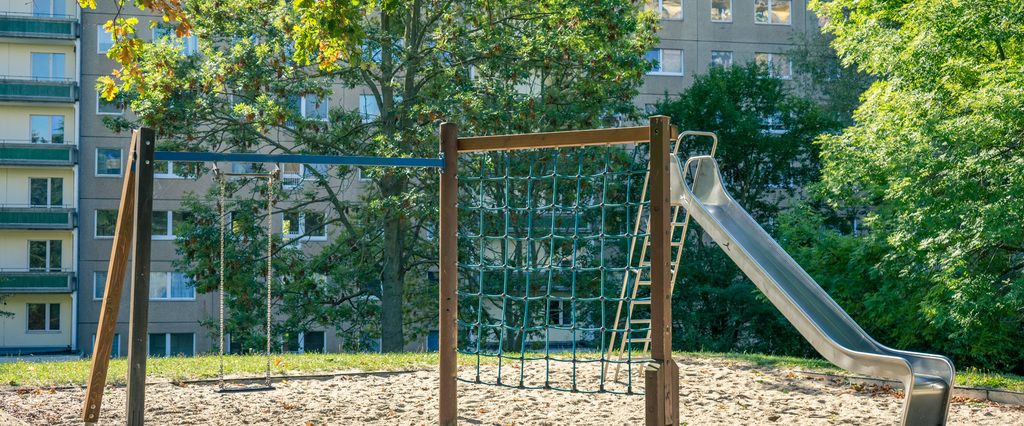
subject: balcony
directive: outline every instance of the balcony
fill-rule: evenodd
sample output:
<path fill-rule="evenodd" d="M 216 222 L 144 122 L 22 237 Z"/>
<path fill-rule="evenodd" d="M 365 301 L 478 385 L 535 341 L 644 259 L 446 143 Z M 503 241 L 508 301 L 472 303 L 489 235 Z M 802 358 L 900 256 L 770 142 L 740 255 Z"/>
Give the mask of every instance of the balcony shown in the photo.
<path fill-rule="evenodd" d="M 0 37 L 33 38 L 67 40 L 75 40 L 79 35 L 77 17 L 66 15 L 45 16 L 17 13 L 5 12 L 0 14 Z"/>
<path fill-rule="evenodd" d="M 0 76 L 0 101 L 75 103 L 78 99 L 78 85 L 74 80 L 66 79 L 21 77 L 15 76 Z"/>
<path fill-rule="evenodd" d="M 28 141 L 22 141 L 0 140 L 0 165 L 31 166 L 74 166 L 77 162 L 77 150 L 75 145 L 64 144 L 32 143 Z"/>
<path fill-rule="evenodd" d="M 0 293 L 69 293 L 75 290 L 76 286 L 75 274 L 69 270 L 53 271 L 41 271 L 0 269 Z"/>
<path fill-rule="evenodd" d="M 0 229 L 22 229 L 45 230 L 69 230 L 74 228 L 77 224 L 75 209 L 68 207 L 38 207 L 22 206 L 0 205 Z"/>

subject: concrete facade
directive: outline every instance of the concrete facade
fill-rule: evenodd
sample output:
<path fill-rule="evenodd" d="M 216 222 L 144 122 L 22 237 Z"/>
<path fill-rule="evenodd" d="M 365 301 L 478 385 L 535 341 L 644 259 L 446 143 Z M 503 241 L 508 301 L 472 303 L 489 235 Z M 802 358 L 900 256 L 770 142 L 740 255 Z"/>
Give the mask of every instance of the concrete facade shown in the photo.
<path fill-rule="evenodd" d="M 119 113 L 101 107 L 95 88 L 96 78 L 109 74 L 116 64 L 103 54 L 107 36 L 100 26 L 113 17 L 113 4 L 100 2 L 97 10 L 78 11 L 77 3 L 67 2 L 65 12 L 78 28 L 72 38 L 50 37 L 0 36 L 0 77 L 32 75 L 32 53 L 64 54 L 63 74 L 78 83 L 77 98 L 72 102 L 0 100 L 0 140 L 28 142 L 31 138 L 30 117 L 41 115 L 63 115 L 65 144 L 78 147 L 72 166 L 0 166 L 0 205 L 27 204 L 32 177 L 58 177 L 64 179 L 64 201 L 78 213 L 72 229 L 4 229 L 0 223 L 0 268 L 27 268 L 28 240 L 56 239 L 64 242 L 62 263 L 77 280 L 73 291 L 42 294 L 19 294 L 8 299 L 2 309 L 16 313 L 15 317 L 0 320 L 0 351 L 45 346 L 90 354 L 101 305 L 101 290 L 113 239 L 102 231 L 105 212 L 117 209 L 129 136 L 111 132 L 102 121 Z M 703 0 L 685 1 L 661 0 L 649 3 L 649 7 L 664 9 L 659 49 L 648 56 L 659 61 L 659 70 L 649 73 L 635 102 L 642 108 L 688 87 L 696 74 L 704 73 L 715 61 L 741 63 L 771 57 L 779 62 L 797 33 L 817 30 L 817 19 L 806 10 L 806 0 Z M 164 343 L 151 343 L 151 349 L 193 354 L 213 351 L 216 338 L 199 321 L 216 319 L 218 312 L 216 294 L 195 294 L 191 297 L 151 298 L 149 330 L 154 339 L 165 339 Z M 155 183 L 154 211 L 177 212 L 187 191 L 202 193 L 211 181 L 158 176 Z M 25 330 L 29 303 L 61 304 L 60 332 L 34 336 Z M 175 254 L 173 236 L 154 237 L 151 269 L 162 279 L 169 279 Z M 336 87 L 328 107 L 360 110 L 369 89 Z M 128 290 L 124 293 L 114 349 L 116 356 L 127 354 Z M 0 13 L 33 14 L 32 2 L 0 1 Z M 323 333 L 323 345 L 328 351 L 340 348 L 342 341 L 330 330 L 312 330 Z M 408 344 L 409 350 L 424 350 L 436 344 L 435 335 Z M 139 23 L 140 38 L 153 37 L 147 24 Z M 364 184 L 356 181 L 346 196 L 354 197 Z M 129 15 L 134 13 L 144 22 L 150 19 L 133 8 L 125 8 Z M 275 231 L 282 231 L 281 216 L 276 214 Z M 303 249 L 315 251 L 318 243 L 309 242 Z"/>

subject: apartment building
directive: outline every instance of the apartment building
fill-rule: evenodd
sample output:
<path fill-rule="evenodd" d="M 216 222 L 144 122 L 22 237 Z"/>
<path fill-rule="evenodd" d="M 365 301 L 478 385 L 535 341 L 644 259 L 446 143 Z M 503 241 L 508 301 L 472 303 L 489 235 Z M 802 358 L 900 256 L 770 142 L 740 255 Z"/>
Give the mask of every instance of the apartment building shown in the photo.
<path fill-rule="evenodd" d="M 79 238 L 77 194 L 79 139 L 79 53 L 80 32 L 77 2 L 61 0 L 6 0 L 0 9 L 0 311 L 8 314 L 0 316 L 0 354 L 72 353 L 78 349 L 76 315 L 78 293 L 77 246 Z"/>
<path fill-rule="evenodd" d="M 656 64 L 645 80 L 636 101 L 637 105 L 651 112 L 655 103 L 667 96 L 674 96 L 693 83 L 694 76 L 705 73 L 712 66 L 727 66 L 755 61 L 768 65 L 771 73 L 779 79 L 792 79 L 792 62 L 787 53 L 802 33 L 819 31 L 818 18 L 807 7 L 807 0 L 647 0 L 647 8 L 660 12 L 661 18 L 660 42 L 658 47 L 648 52 L 647 58 Z"/>
<path fill-rule="evenodd" d="M 104 55 L 113 42 L 101 26 L 114 15 L 114 4 L 101 1 L 96 10 L 80 10 L 73 0 L 2 0 L 0 8 L 0 136 L 0 294 L 10 294 L 0 308 L 15 315 L 0 318 L 0 353 L 91 352 L 99 315 L 129 136 L 110 132 L 102 120 L 132 113 L 100 99 L 95 89 L 96 77 L 109 74 L 116 64 Z M 692 83 L 694 76 L 710 68 L 755 60 L 770 63 L 777 78 L 791 78 L 792 72 L 786 53 L 798 32 L 817 31 L 817 19 L 806 10 L 806 0 L 649 0 L 646 6 L 661 13 L 660 44 L 646 55 L 656 64 L 642 86 L 636 105 L 648 108 L 666 95 L 675 95 Z M 189 355 L 215 350 L 216 336 L 200 323 L 218 318 L 216 294 L 197 294 L 185 275 L 175 270 L 174 230 L 184 217 L 180 202 L 187 192 L 201 193 L 212 184 L 207 177 L 199 180 L 182 177 L 177 164 L 157 164 L 155 190 L 149 351 L 152 356 Z M 329 99 L 301 99 L 299 109 L 306 117 L 325 117 L 329 108 L 357 109 L 369 120 L 379 112 L 369 89 L 337 86 Z M 292 339 L 291 350 L 337 350 L 342 343 L 332 330 L 313 330 Z M 314 223 L 317 218 L 277 214 L 274 231 L 303 234 L 305 224 Z M 128 316 L 126 291 L 111 355 L 124 356 L 127 349 Z M 409 343 L 409 350 L 436 349 L 436 333 L 429 333 L 422 341 Z M 167 30 L 139 24 L 140 37 L 150 39 L 167 35 Z M 331 231 L 329 227 L 303 246 L 313 251 Z M 355 198 L 364 183 L 358 177 L 345 196 Z M 302 168 L 284 170 L 288 178 L 302 180 Z M 187 54 L 196 51 L 195 40 L 179 41 Z M 136 15 L 144 22 L 152 19 L 132 7 L 121 12 Z"/>

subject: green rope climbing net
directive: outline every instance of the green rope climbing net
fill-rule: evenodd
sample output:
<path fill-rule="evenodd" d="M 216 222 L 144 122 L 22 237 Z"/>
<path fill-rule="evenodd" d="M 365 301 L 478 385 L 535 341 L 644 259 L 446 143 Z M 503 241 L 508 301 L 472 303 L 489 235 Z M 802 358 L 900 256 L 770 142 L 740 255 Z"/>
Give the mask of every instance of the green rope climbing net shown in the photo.
<path fill-rule="evenodd" d="M 625 274 L 648 266 L 630 265 L 629 252 L 633 238 L 645 238 L 646 228 L 634 231 L 648 167 L 646 146 L 618 146 L 480 153 L 459 156 L 459 352 L 476 358 L 473 373 L 459 373 L 462 381 L 523 388 L 539 388 L 583 392 L 638 393 L 633 381 L 638 364 L 634 360 L 645 356 L 630 343 L 623 357 L 608 353 L 608 339 L 612 332 L 625 332 L 629 318 L 614 325 L 617 305 L 629 302 L 629 293 L 621 297 Z M 620 363 L 626 373 L 619 382 L 612 381 L 606 370 Z M 644 334 L 648 329 L 634 326 L 629 331 Z M 487 357 L 497 362 L 484 362 Z"/>

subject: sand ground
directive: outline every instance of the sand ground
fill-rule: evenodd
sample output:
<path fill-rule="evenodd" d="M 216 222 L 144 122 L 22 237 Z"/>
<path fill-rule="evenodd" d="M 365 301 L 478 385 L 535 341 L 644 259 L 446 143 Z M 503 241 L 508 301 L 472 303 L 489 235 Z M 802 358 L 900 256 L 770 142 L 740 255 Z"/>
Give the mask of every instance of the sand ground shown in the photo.
<path fill-rule="evenodd" d="M 435 370 L 400 373 L 345 375 L 324 379 L 296 379 L 278 383 L 272 392 L 217 394 L 215 384 L 189 384 L 157 383 L 147 387 L 147 421 L 155 425 L 209 424 L 214 425 L 423 425 L 436 423 L 437 377 Z M 791 425 L 849 424 L 854 425 L 896 425 L 902 404 L 898 391 L 806 376 L 795 371 L 758 367 L 737 361 L 706 359 L 680 359 L 682 420 L 688 425 L 778 424 Z M 552 425 L 575 424 L 612 425 L 643 423 L 643 395 L 586 394 L 543 390 L 524 390 L 469 383 L 459 383 L 460 424 L 509 425 Z M 84 388 L 65 389 L 0 389 L 0 424 L 78 424 Z M 950 423 L 962 425 L 1024 425 L 1024 407 L 957 399 L 950 409 Z M 124 387 L 107 387 L 101 424 L 124 424 Z M 590 385 L 599 373 L 599 364 L 587 364 L 577 369 L 577 382 Z M 530 364 L 523 375 L 527 385 L 543 379 L 543 366 Z M 570 366 L 553 364 L 556 379 L 572 379 Z M 517 384 L 520 376 L 517 368 L 506 367 L 502 375 Z M 497 368 L 483 367 L 483 379 L 493 379 Z M 463 367 L 459 377 L 474 377 L 473 369 Z"/>

